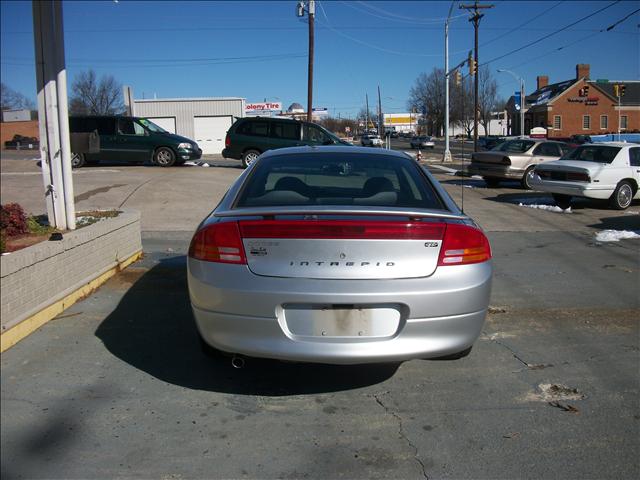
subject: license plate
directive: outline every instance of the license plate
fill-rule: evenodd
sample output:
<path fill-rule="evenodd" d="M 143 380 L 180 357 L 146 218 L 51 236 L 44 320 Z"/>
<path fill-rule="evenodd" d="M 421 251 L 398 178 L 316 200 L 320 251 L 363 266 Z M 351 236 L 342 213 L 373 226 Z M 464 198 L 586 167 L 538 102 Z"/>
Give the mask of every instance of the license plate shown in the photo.
<path fill-rule="evenodd" d="M 283 309 L 284 323 L 291 334 L 296 336 L 313 337 L 385 337 L 392 336 L 398 329 L 401 317 L 399 308 L 392 306 L 369 307 L 315 306 L 288 306 Z"/>

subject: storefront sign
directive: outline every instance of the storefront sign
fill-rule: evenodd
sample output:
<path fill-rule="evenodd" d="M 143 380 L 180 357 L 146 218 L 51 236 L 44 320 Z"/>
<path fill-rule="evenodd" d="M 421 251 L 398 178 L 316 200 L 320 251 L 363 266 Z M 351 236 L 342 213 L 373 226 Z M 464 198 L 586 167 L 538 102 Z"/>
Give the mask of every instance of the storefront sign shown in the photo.
<path fill-rule="evenodd" d="M 586 105 L 598 105 L 599 99 L 599 97 L 570 97 L 572 98 L 568 98 L 568 102 L 573 103 L 583 103 Z"/>
<path fill-rule="evenodd" d="M 245 112 L 248 113 L 266 112 L 275 111 L 282 111 L 282 102 L 262 102 L 260 103 L 249 103 L 245 104 Z"/>

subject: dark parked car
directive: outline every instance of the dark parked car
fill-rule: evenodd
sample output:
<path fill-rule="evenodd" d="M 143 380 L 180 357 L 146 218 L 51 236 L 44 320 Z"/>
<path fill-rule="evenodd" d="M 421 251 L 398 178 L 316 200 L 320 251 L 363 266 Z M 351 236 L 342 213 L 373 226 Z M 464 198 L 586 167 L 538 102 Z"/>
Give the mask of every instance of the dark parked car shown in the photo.
<path fill-rule="evenodd" d="M 5 148 L 10 149 L 15 149 L 17 150 L 22 149 L 39 149 L 39 142 L 38 138 L 32 137 L 28 137 L 17 134 L 12 138 L 14 139 L 5 142 Z"/>
<path fill-rule="evenodd" d="M 69 118 L 70 133 L 89 133 L 97 131 L 100 138 L 100 151 L 95 153 L 72 153 L 72 166 L 77 169 L 87 163 L 96 163 L 102 160 L 113 161 L 125 161 L 142 163 L 146 161 L 151 161 L 163 167 L 181 164 L 188 160 L 195 160 L 201 158 L 202 152 L 196 142 L 185 137 L 168 132 L 152 122 L 144 118 L 123 116 L 75 116 Z"/>
<path fill-rule="evenodd" d="M 292 119 L 261 117 L 239 118 L 228 130 L 225 141 L 225 147 L 222 152 L 223 158 L 240 159 L 245 168 L 260 156 L 265 151 L 279 148 L 309 145 L 329 145 L 333 144 L 350 145 L 319 125 Z"/>

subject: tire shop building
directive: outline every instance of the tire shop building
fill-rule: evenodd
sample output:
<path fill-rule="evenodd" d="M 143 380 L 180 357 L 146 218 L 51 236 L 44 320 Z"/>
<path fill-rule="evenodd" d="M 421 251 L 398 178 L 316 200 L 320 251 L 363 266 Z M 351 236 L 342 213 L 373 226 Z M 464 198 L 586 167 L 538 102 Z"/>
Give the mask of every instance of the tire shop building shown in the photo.
<path fill-rule="evenodd" d="M 204 154 L 220 154 L 224 147 L 226 132 L 235 120 L 235 117 L 244 117 L 245 99 L 234 97 L 223 97 L 219 98 L 197 98 L 137 99 L 133 100 L 132 115 L 146 118 L 170 132 L 178 134 L 196 141 Z"/>
<path fill-rule="evenodd" d="M 625 80 L 590 80 L 590 65 L 579 63 L 576 67 L 576 76 L 572 79 L 550 84 L 548 76 L 537 76 L 537 89 L 533 93 L 526 95 L 525 114 L 525 135 L 534 127 L 542 127 L 546 129 L 548 138 L 564 138 L 579 134 L 590 136 L 617 133 L 619 127 L 621 133 L 640 132 L 640 82 Z M 512 136 L 519 133 L 519 112 L 515 107 L 514 96 L 507 102 Z"/>

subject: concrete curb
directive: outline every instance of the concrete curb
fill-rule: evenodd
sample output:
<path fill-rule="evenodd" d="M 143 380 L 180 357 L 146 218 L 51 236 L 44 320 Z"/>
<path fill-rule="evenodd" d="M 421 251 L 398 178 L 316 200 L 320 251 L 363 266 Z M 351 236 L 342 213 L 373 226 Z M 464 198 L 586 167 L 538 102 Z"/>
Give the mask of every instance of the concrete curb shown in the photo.
<path fill-rule="evenodd" d="M 131 264 L 139 260 L 142 256 L 143 252 L 139 251 L 127 259 L 117 264 L 101 274 L 96 278 L 37 313 L 27 318 L 0 334 L 0 353 L 2 353 L 59 315 L 65 310 L 77 302 L 89 295 L 104 283 L 110 278 Z"/>
<path fill-rule="evenodd" d="M 1 352 L 10 347 L 84 296 L 88 294 L 114 274 L 140 257 L 142 250 L 140 220 L 140 212 L 126 209 L 122 209 L 119 215 L 74 231 L 64 233 L 62 240 L 42 242 L 0 258 L 0 324 Z"/>

